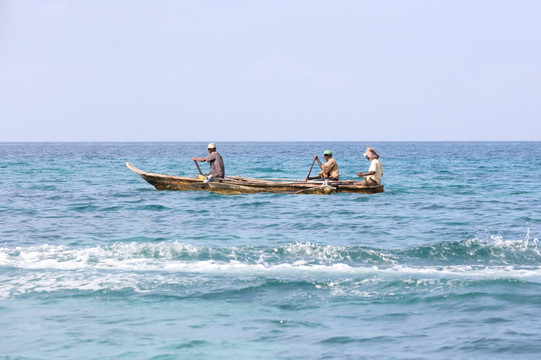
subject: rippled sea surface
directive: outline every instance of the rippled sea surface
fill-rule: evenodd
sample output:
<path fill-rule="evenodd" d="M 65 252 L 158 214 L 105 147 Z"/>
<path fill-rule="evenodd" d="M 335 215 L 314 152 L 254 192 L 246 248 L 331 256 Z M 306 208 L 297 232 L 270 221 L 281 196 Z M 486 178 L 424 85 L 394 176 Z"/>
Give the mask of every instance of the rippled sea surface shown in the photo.
<path fill-rule="evenodd" d="M 303 179 L 307 174 L 314 156 L 330 148 L 339 165 L 342 179 L 353 179 L 358 171 L 367 171 L 369 162 L 361 156 L 367 145 L 377 148 L 383 167 L 384 194 L 285 195 L 281 194 L 220 195 L 206 192 L 159 192 L 123 165 L 128 161 L 148 172 L 192 176 L 198 172 L 190 158 L 206 155 L 206 143 L 0 143 L 0 356 L 7 359 L 491 359 L 537 359 L 541 351 L 541 249 L 538 242 L 541 232 L 541 142 L 492 142 L 274 143 L 217 143 L 229 175 Z"/>

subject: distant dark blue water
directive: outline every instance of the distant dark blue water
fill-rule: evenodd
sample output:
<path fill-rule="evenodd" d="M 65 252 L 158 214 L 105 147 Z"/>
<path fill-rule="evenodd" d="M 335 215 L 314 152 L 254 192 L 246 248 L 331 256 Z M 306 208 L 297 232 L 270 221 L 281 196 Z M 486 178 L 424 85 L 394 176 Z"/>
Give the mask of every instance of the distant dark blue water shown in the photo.
<path fill-rule="evenodd" d="M 315 155 L 332 149 L 343 179 L 354 179 L 357 171 L 367 171 L 369 162 L 361 156 L 367 146 L 375 146 L 383 166 L 384 194 L 283 195 L 275 194 L 219 195 L 214 193 L 157 191 L 124 165 L 127 160 L 144 171 L 190 176 L 198 172 L 190 158 L 206 155 L 206 143 L 0 143 L 0 356 L 7 359 L 218 359 L 537 359 L 541 351 L 541 253 L 538 242 L 541 232 L 541 142 L 489 142 L 273 143 L 217 143 L 229 175 L 304 179 Z"/>

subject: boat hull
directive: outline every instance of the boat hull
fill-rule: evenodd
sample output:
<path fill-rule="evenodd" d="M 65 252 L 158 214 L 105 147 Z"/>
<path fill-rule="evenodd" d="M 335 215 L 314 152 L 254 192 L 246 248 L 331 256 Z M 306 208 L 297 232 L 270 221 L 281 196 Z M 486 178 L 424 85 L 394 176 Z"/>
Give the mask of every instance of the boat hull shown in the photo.
<path fill-rule="evenodd" d="M 383 192 L 383 185 L 373 187 L 359 186 L 352 185 L 352 182 L 336 182 L 328 184 L 319 184 L 310 182 L 294 181 L 267 181 L 255 179 L 249 179 L 240 177 L 221 179 L 217 181 L 205 182 L 201 179 L 168 175 L 164 174 L 147 173 L 137 168 L 129 163 L 125 165 L 158 190 L 189 191 L 209 191 L 224 194 L 263 193 L 261 192 L 276 193 L 303 194 L 316 194 L 325 195 L 335 193 L 363 193 L 370 194 Z"/>

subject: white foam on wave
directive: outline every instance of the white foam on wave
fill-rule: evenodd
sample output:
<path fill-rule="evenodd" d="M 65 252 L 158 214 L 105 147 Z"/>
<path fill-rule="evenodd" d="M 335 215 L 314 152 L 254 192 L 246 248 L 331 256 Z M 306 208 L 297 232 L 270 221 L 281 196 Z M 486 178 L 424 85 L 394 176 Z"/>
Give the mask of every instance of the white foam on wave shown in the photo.
<path fill-rule="evenodd" d="M 162 286 L 173 285 L 187 287 L 204 287 L 207 282 L 217 282 L 224 283 L 232 281 L 250 282 L 257 279 L 273 279 L 288 282 L 296 282 L 301 281 L 313 283 L 315 288 L 322 288 L 320 282 L 327 282 L 326 288 L 337 287 L 341 284 L 351 282 L 359 283 L 366 282 L 389 282 L 400 281 L 413 284 L 437 283 L 441 281 L 467 281 L 510 279 L 541 283 L 541 268 L 518 269 L 511 267 L 488 267 L 454 266 L 441 268 L 429 267 L 394 266 L 386 268 L 374 267 L 353 267 L 345 264 L 321 265 L 281 264 L 267 267 L 262 264 L 249 265 L 237 262 L 221 263 L 210 261 L 190 263 L 180 262 L 160 267 L 148 266 L 153 272 L 134 270 L 130 265 L 108 271 L 87 270 L 50 270 L 28 271 L 11 275 L 4 273 L 0 275 L 0 300 L 33 292 L 49 292 L 74 290 L 83 291 L 114 291 L 128 289 L 137 292 L 149 292 Z"/>
<path fill-rule="evenodd" d="M 347 246 L 333 245 L 321 245 L 309 243 L 300 243 L 298 242 L 285 246 L 284 253 L 299 256 L 306 256 L 321 260 L 346 261 L 353 261 L 352 257 L 348 247 Z M 393 264 L 398 262 L 398 257 L 390 253 L 379 250 L 364 248 L 363 251 L 365 256 L 372 257 L 386 264 Z M 275 252 L 280 251 L 276 247 Z"/>
<path fill-rule="evenodd" d="M 363 280 L 376 279 L 380 281 L 438 281 L 444 279 L 463 281 L 501 279 L 515 279 L 538 283 L 541 283 L 541 266 L 520 267 L 516 266 L 456 265 L 442 266 L 418 266 L 403 264 L 394 264 L 382 266 L 355 266 L 338 259 L 333 263 L 317 264 L 300 259 L 290 262 L 268 263 L 263 260 L 254 262 L 242 262 L 234 258 L 218 260 L 209 259 L 197 260 L 198 254 L 212 252 L 209 248 L 177 243 L 146 244 L 130 243 L 101 247 L 75 248 L 47 245 L 23 248 L 0 248 L 0 298 L 7 298 L 31 292 L 44 292 L 68 290 L 96 291 L 103 290 L 117 290 L 128 288 L 140 292 L 149 291 L 145 286 L 151 281 L 155 286 L 184 283 L 190 284 L 194 277 L 207 281 L 218 278 L 227 278 L 240 281 L 258 278 L 291 281 L 301 281 L 339 283 L 349 279 Z M 302 251 L 319 251 L 312 245 L 292 245 L 289 249 L 297 254 L 299 250 L 294 247 L 303 246 Z M 182 253 L 191 253 L 190 259 L 182 260 L 177 257 Z M 332 252 L 331 247 L 323 251 Z"/>
<path fill-rule="evenodd" d="M 519 248 L 525 250 L 530 249 L 534 251 L 539 255 L 541 255 L 541 249 L 539 249 L 539 238 L 530 239 L 530 229 L 527 227 L 526 232 L 524 239 L 518 240 L 504 240 L 503 236 L 496 236 L 494 235 L 490 236 L 491 241 L 490 244 L 491 246 L 507 248 Z M 482 240 L 475 238 L 471 241 L 482 241 Z"/>
<path fill-rule="evenodd" d="M 396 256 L 387 254 L 383 251 L 369 250 L 381 258 L 390 260 L 382 265 L 366 265 L 356 266 L 346 263 L 352 259 L 347 255 L 346 246 L 321 246 L 310 244 L 292 244 L 285 247 L 285 253 L 294 253 L 297 257 L 285 259 L 281 262 L 267 262 L 268 258 L 260 249 L 254 252 L 261 253 L 257 259 L 243 262 L 238 260 L 237 252 L 243 252 L 238 248 L 230 248 L 226 251 L 174 242 L 153 244 L 149 243 L 132 243 L 80 248 L 73 248 L 65 246 L 45 245 L 30 247 L 4 248 L 0 247 L 0 267 L 34 270 L 83 270 L 87 269 L 100 270 L 143 271 L 219 272 L 241 272 L 298 271 L 327 272 L 361 272 L 365 269 L 375 269 L 379 272 L 422 273 L 483 274 L 492 269 L 506 269 L 505 272 L 513 271 L 519 274 L 524 274 L 538 271 L 541 267 L 529 266 L 444 265 L 438 266 L 415 266 L 398 263 Z M 331 262 L 313 262 L 314 259 L 335 260 Z M 219 253 L 221 260 L 213 260 L 213 253 Z M 206 259 L 197 259 L 203 252 Z M 516 245 L 516 241 L 507 243 Z M 178 256 L 187 253 L 186 257 Z"/>
<path fill-rule="evenodd" d="M 292 261 L 291 265 L 295 267 L 307 259 L 314 261 L 323 261 L 337 263 L 351 260 L 344 246 L 321 246 L 308 243 L 304 244 L 297 243 L 288 245 L 282 248 L 266 249 L 248 247 L 244 248 L 211 248 L 175 242 L 171 243 L 120 243 L 102 247 L 72 248 L 65 246 L 44 245 L 24 248 L 18 247 L 14 249 L 6 248 L 0 248 L 0 266 L 33 269 L 61 269 L 66 270 L 88 268 L 105 269 L 110 268 L 130 270 L 140 270 L 149 271 L 154 269 L 196 267 L 198 263 L 205 264 L 215 264 L 220 267 L 225 266 L 233 268 L 244 265 L 269 267 L 268 262 Z M 388 263 L 397 262 L 388 255 L 381 254 L 374 250 L 367 250 L 365 252 L 389 259 Z M 286 256 L 293 256 L 286 260 L 280 259 L 280 252 Z M 252 260 L 240 261 L 239 258 Z M 222 259 L 215 262 L 211 259 Z"/>
<path fill-rule="evenodd" d="M 125 273 L 120 277 L 116 274 L 90 274 L 87 272 L 30 272 L 11 277 L 4 275 L 0 275 L 0 299 L 4 299 L 29 293 L 44 293 L 58 291 L 67 291 L 71 290 L 86 291 L 95 291 L 106 290 L 113 291 L 131 288 L 132 290 L 142 292 L 138 285 L 142 279 L 139 274 L 133 274 Z"/>

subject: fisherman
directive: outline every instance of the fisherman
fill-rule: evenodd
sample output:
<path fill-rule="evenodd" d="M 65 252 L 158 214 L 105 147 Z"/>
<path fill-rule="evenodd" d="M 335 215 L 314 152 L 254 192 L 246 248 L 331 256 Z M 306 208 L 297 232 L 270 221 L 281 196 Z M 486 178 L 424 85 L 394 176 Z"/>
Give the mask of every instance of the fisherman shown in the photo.
<path fill-rule="evenodd" d="M 363 155 L 371 162 L 369 167 L 368 172 L 364 173 L 360 172 L 357 173 L 358 176 L 363 178 L 364 180 L 356 183 L 353 185 L 364 186 L 379 186 L 381 183 L 381 178 L 383 174 L 381 164 L 379 160 L 379 156 L 374 149 L 375 148 L 368 147 Z"/>
<path fill-rule="evenodd" d="M 324 152 L 325 163 L 323 165 L 320 161 L 317 155 L 314 155 L 314 159 L 318 164 L 322 171 L 318 173 L 318 177 L 307 177 L 304 181 L 311 180 L 319 179 L 330 180 L 339 180 L 339 173 L 338 166 L 335 160 L 332 155 L 332 151 L 326 149 Z"/>
<path fill-rule="evenodd" d="M 210 166 L 210 170 L 208 174 L 206 174 L 206 182 L 211 181 L 218 178 L 224 178 L 225 174 L 225 169 L 222 157 L 216 150 L 216 145 L 213 143 L 211 143 L 207 146 L 209 155 L 203 158 L 199 158 L 193 157 L 193 161 L 205 162 L 209 162 Z"/>

